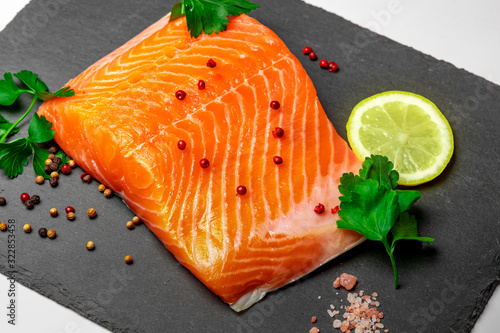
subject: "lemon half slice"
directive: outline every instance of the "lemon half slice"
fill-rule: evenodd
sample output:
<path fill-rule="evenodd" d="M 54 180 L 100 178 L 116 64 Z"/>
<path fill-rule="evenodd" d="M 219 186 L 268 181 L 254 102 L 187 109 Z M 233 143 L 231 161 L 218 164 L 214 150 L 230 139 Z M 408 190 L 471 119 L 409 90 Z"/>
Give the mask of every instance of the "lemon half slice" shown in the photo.
<path fill-rule="evenodd" d="M 394 169 L 398 171 L 400 175 L 398 185 L 417 185 L 432 180 L 442 172 L 450 160 L 453 153 L 453 134 L 448 122 L 438 108 L 429 100 L 419 95 L 401 91 L 388 91 L 368 98 L 362 101 L 354 107 L 347 124 L 347 133 L 349 142 L 355 154 L 362 160 L 371 154 L 387 156 L 394 164 Z"/>

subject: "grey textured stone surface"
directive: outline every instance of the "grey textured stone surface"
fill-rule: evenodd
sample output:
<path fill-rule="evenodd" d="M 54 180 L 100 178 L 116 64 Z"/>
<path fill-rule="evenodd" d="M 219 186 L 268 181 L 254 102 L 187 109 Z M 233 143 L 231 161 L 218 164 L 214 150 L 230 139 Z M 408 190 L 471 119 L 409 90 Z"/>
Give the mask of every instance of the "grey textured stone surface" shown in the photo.
<path fill-rule="evenodd" d="M 455 134 L 455 154 L 445 172 L 434 182 L 418 187 L 423 196 L 415 208 L 422 235 L 436 237 L 432 246 L 411 243 L 397 248 L 396 258 L 400 275 L 400 288 L 395 291 L 389 259 L 379 244 L 366 242 L 297 282 L 269 295 L 262 301 L 243 313 L 236 314 L 183 268 L 144 225 L 130 232 L 123 224 L 134 215 L 118 198 L 105 199 L 97 189 L 98 183 L 84 184 L 79 179 L 80 170 L 76 169 L 68 178 L 63 176 L 57 189 L 35 184 L 32 168 L 28 167 L 23 175 L 12 180 L 0 175 L 0 196 L 7 197 L 8 205 L 0 208 L 0 220 L 16 219 L 16 277 L 19 282 L 51 298 L 115 332 L 306 332 L 311 328 L 310 317 L 316 314 L 321 331 L 329 331 L 333 321 L 326 312 L 330 304 L 338 306 L 346 303 L 345 290 L 336 295 L 331 282 L 342 272 L 354 273 L 359 279 L 357 290 L 378 291 L 386 327 L 393 332 L 469 332 L 500 279 L 499 167 L 500 87 L 460 69 L 363 29 L 337 16 L 295 0 L 258 1 L 262 8 L 250 14 L 276 32 L 303 64 L 315 84 L 320 100 L 339 134 L 346 139 L 345 125 L 351 110 L 362 99 L 385 90 L 404 90 L 421 94 L 434 102 L 449 120 Z M 47 1 L 33 0 L 0 35 L 0 73 L 28 69 L 35 71 L 54 90 L 167 13 L 174 1 L 62 0 Z M 320 69 L 318 62 L 312 62 L 301 54 L 302 47 L 311 45 L 320 58 L 335 60 L 341 69 L 336 75 Z M 77 219 L 71 223 L 63 216 L 51 219 L 47 210 L 56 206 L 61 213 L 68 204 L 77 208 Z M 30 102 L 24 98 L 12 107 L 1 109 L 2 115 L 11 120 L 19 118 Z M 41 195 L 43 201 L 31 211 L 26 210 L 19 199 L 20 192 Z M 0 233 L 0 272 L 7 272 L 7 233 Z M 36 233 L 39 227 L 56 228 L 59 236 L 54 240 L 40 238 Z M 98 210 L 98 218 L 90 221 L 84 213 L 91 206 Z M 134 265 L 126 266 L 122 258 L 129 253 L 135 258 Z M 96 251 L 88 252 L 84 246 L 89 239 L 96 243 Z M 31 234 L 22 233 L 23 223 L 30 223 L 35 231 Z M 26 134 L 28 125 L 25 121 L 20 134 Z"/>

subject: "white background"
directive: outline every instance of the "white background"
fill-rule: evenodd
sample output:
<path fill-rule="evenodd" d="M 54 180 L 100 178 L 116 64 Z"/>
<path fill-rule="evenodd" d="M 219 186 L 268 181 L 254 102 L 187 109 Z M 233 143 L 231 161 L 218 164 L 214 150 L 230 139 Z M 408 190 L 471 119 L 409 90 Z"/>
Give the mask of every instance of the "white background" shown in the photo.
<path fill-rule="evenodd" d="M 493 0 L 478 0 L 474 1 L 458 0 L 418 0 L 303 0 L 308 3 L 321 7 L 328 11 L 335 13 L 351 21 L 439 59 L 443 59 L 500 85 L 500 33 L 500 2 Z M 14 328 L 6 324 L 5 307 L 7 303 L 8 284 L 6 278 L 0 274 L 0 332 L 75 333 L 103 333 L 108 331 L 68 309 L 18 284 L 17 289 L 17 303 L 18 307 L 17 320 L 18 325 Z M 497 317 L 500 313 L 500 290 L 497 289 L 472 332 L 477 333 L 498 331 Z M 30 1 L 26 0 L 0 0 L 0 31 L 13 19 L 16 13 Z M 319 30 L 311 33 L 321 33 Z"/>

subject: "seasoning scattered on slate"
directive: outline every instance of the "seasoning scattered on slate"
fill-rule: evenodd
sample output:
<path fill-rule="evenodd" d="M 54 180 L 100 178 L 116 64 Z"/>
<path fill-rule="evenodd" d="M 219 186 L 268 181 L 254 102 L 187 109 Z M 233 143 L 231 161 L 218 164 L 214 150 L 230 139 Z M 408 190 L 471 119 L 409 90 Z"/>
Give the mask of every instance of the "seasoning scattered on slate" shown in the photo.
<path fill-rule="evenodd" d="M 26 207 L 26 208 L 30 210 L 33 209 L 35 204 L 34 204 L 33 200 L 30 199 L 26 201 L 25 200 L 24 204 Z"/>
<path fill-rule="evenodd" d="M 52 173 L 51 171 L 50 177 L 53 178 L 59 178 L 59 173 L 57 171 L 53 171 Z"/>
<path fill-rule="evenodd" d="M 71 168 L 77 167 L 76 166 L 76 162 L 73 160 L 69 160 L 68 163 Z"/>
<path fill-rule="evenodd" d="M 89 240 L 86 244 L 86 248 L 90 251 L 94 250 L 95 246 L 94 242 L 90 241 Z"/>
<path fill-rule="evenodd" d="M 36 177 L 35 182 L 38 184 L 43 184 L 45 180 L 46 179 L 42 176 L 40 175 Z"/>
<path fill-rule="evenodd" d="M 32 200 L 35 205 L 38 205 L 40 202 L 40 196 L 38 195 L 32 195 L 30 199 Z"/>
<path fill-rule="evenodd" d="M 41 228 L 38 230 L 38 234 L 43 238 L 47 237 L 47 229 L 45 228 Z"/>
<path fill-rule="evenodd" d="M 104 195 L 106 198 L 110 198 L 113 194 L 113 191 L 110 189 L 105 189 L 104 194 Z"/>
<path fill-rule="evenodd" d="M 134 216 L 132 220 L 132 221 L 135 225 L 139 225 L 141 222 L 140 218 L 138 216 Z"/>
<path fill-rule="evenodd" d="M 88 217 L 92 219 L 96 217 L 97 215 L 97 211 L 93 208 L 89 208 L 91 209 L 88 209 L 87 213 Z"/>
<path fill-rule="evenodd" d="M 31 233 L 31 231 L 32 229 L 30 224 L 25 224 L 23 227 L 23 231 L 26 233 Z"/>
<path fill-rule="evenodd" d="M 47 235 L 50 239 L 54 239 L 56 236 L 56 231 L 55 229 L 51 229 L 47 231 Z"/>
<path fill-rule="evenodd" d="M 133 258 L 129 255 L 127 255 L 124 259 L 127 264 L 132 264 L 133 262 Z"/>
<path fill-rule="evenodd" d="M 58 210 L 55 208 L 51 208 L 49 212 L 52 217 L 54 217 L 58 216 Z"/>
<path fill-rule="evenodd" d="M 135 228 L 135 225 L 132 221 L 128 221 L 126 224 L 127 228 L 131 230 Z"/>
<path fill-rule="evenodd" d="M 0 197 L 0 206 L 5 206 L 7 202 L 5 198 L 4 197 Z"/>
<path fill-rule="evenodd" d="M 74 212 L 69 212 L 68 214 L 67 212 L 66 218 L 71 221 L 73 221 L 76 217 Z"/>
<path fill-rule="evenodd" d="M 104 184 L 100 184 L 98 188 L 98 189 L 100 192 L 104 192 L 106 190 L 106 186 Z"/>
<path fill-rule="evenodd" d="M 4 222 L 0 223 L 0 231 L 5 231 L 7 230 L 7 226 L 6 223 L 2 223 Z"/>
<path fill-rule="evenodd" d="M 57 187 L 58 185 L 58 178 L 50 178 L 49 183 L 51 187 Z"/>

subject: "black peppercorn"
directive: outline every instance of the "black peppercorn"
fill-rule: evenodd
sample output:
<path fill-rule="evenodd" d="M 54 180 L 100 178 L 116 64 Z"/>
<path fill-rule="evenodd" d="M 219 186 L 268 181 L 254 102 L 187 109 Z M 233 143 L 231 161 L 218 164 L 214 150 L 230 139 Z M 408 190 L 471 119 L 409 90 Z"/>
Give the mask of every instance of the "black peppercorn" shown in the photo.
<path fill-rule="evenodd" d="M 58 150 L 57 147 L 53 146 L 51 147 L 50 147 L 48 151 L 49 151 L 49 153 L 53 154 L 57 153 Z"/>
<path fill-rule="evenodd" d="M 45 166 L 44 169 L 45 174 L 50 175 L 50 174 L 52 171 L 52 170 L 49 166 Z"/>
<path fill-rule="evenodd" d="M 34 195 L 30 197 L 31 201 L 34 201 L 32 202 L 36 205 L 40 203 L 40 196 L 38 195 Z"/>
<path fill-rule="evenodd" d="M 58 185 L 58 179 L 56 178 L 50 178 L 49 183 L 51 187 L 57 187 Z"/>
<path fill-rule="evenodd" d="M 49 166 L 52 171 L 57 171 L 59 167 L 60 166 L 56 163 L 54 162 L 49 165 Z"/>
<path fill-rule="evenodd" d="M 33 209 L 35 204 L 34 204 L 33 200 L 29 199 L 23 203 L 25 204 L 25 205 L 27 209 L 31 210 L 32 209 Z"/>
<path fill-rule="evenodd" d="M 53 160 L 53 162 L 59 165 L 62 163 L 62 159 L 59 157 L 55 157 Z"/>
<path fill-rule="evenodd" d="M 0 206 L 5 206 L 6 204 L 6 199 L 4 197 L 0 197 Z"/>
<path fill-rule="evenodd" d="M 41 228 L 38 230 L 38 234 L 43 238 L 47 237 L 47 229 L 45 228 Z"/>

